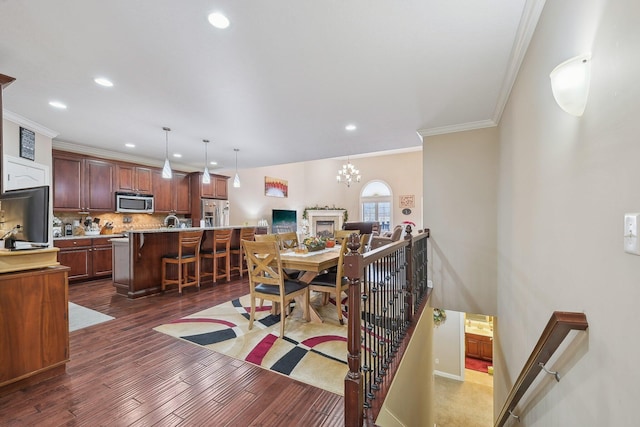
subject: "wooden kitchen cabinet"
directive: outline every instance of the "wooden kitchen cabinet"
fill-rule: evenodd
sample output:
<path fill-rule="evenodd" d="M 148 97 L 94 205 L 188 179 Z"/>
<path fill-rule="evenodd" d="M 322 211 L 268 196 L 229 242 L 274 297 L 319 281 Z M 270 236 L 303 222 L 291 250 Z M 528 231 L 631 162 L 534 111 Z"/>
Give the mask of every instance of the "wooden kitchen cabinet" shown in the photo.
<path fill-rule="evenodd" d="M 111 212 L 115 211 L 114 186 L 114 175 L 115 165 L 107 161 L 87 158 L 69 153 L 54 152 L 52 160 L 53 164 L 53 198 L 54 210 L 61 211 L 88 212 L 92 211 L 103 212 Z"/>
<path fill-rule="evenodd" d="M 493 341 L 492 337 L 488 336 L 466 333 L 465 336 L 465 356 L 490 361 L 492 361 Z"/>
<path fill-rule="evenodd" d="M 54 245 L 60 249 L 58 253 L 58 263 L 70 267 L 69 276 L 69 281 L 88 280 L 112 275 L 112 246 L 109 238 L 83 238 L 58 240 L 54 241 Z"/>
<path fill-rule="evenodd" d="M 153 169 L 148 167 L 132 165 L 133 164 L 118 164 L 117 171 L 117 191 L 132 192 L 146 194 L 153 194 L 153 176 L 152 178 Z"/>
<path fill-rule="evenodd" d="M 0 279 L 0 334 L 2 341 L 0 348 L 0 358 L 2 365 L 0 372 L 0 387 L 37 375 L 43 375 L 57 367 L 63 369 L 69 357 L 68 292 L 67 272 L 69 268 L 57 266 L 47 268 L 1 274 Z"/>
<path fill-rule="evenodd" d="M 202 173 L 197 172 L 190 174 L 191 182 L 191 197 L 198 199 L 204 198 L 223 199 L 228 199 L 228 191 L 227 186 L 229 177 L 211 174 L 211 182 L 208 184 L 202 184 Z"/>
<path fill-rule="evenodd" d="M 175 199 L 175 213 L 180 214 L 191 214 L 191 201 L 190 182 L 188 174 L 184 173 L 179 173 L 173 172 L 173 191 Z"/>
<path fill-rule="evenodd" d="M 188 214 L 191 212 L 190 199 L 190 183 L 187 173 L 172 172 L 172 179 L 168 179 L 162 178 L 161 170 L 153 170 L 154 204 L 155 202 L 154 211 L 160 213 Z"/>

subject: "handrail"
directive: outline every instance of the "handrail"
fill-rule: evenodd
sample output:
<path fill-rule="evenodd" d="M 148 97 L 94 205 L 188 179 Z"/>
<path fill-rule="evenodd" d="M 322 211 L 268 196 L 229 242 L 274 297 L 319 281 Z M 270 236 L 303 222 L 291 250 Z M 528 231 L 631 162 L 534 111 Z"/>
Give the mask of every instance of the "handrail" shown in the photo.
<path fill-rule="evenodd" d="M 345 427 L 356 427 L 373 424 L 395 374 L 417 321 L 428 299 L 427 278 L 427 244 L 429 235 L 428 228 L 413 237 L 411 226 L 407 225 L 405 239 L 394 242 L 363 254 L 357 252 L 360 244 L 355 235 L 350 236 L 347 245 L 350 251 L 344 258 L 344 273 L 349 282 L 348 297 L 348 315 L 347 359 L 349 370 L 345 378 Z"/>
<path fill-rule="evenodd" d="M 495 427 L 502 427 L 511 415 L 513 410 L 540 372 L 544 367 L 552 355 L 559 347 L 571 330 L 585 330 L 589 327 L 585 313 L 555 311 L 543 331 L 529 358 L 524 366 L 509 395 L 495 423 Z"/>

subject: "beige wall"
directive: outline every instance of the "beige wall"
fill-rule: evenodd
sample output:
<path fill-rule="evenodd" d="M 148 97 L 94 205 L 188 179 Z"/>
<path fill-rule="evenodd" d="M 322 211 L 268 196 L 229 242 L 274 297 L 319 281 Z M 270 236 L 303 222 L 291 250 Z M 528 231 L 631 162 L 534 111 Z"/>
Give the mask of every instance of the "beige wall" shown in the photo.
<path fill-rule="evenodd" d="M 336 183 L 337 172 L 344 162 L 340 160 L 329 159 L 250 169 L 239 169 L 241 188 L 234 188 L 230 178 L 229 191 L 229 199 L 231 207 L 230 223 L 235 224 L 256 224 L 259 219 L 264 218 L 271 224 L 271 209 L 295 209 L 298 213 L 298 222 L 301 222 L 304 208 L 319 205 L 348 209 L 350 221 L 358 221 L 361 215 L 359 203 L 360 192 L 365 185 L 372 180 L 382 180 L 391 187 L 394 199 L 393 223 L 399 223 L 405 220 L 413 221 L 418 227 L 422 226 L 421 198 L 422 192 L 422 158 L 420 151 L 371 157 L 352 158 L 351 162 L 360 170 L 363 180 L 350 186 Z M 288 180 L 289 191 L 287 199 L 264 196 L 264 180 L 265 176 Z M 399 205 L 399 195 L 415 195 L 416 205 L 409 216 L 402 215 Z M 215 172 L 233 177 L 236 172 L 232 170 L 223 170 Z"/>
<path fill-rule="evenodd" d="M 431 306 L 449 310 L 493 315 L 497 312 L 496 301 L 496 223 L 498 155 L 497 128 L 483 129 L 429 137 L 425 138 L 423 149 L 424 173 L 424 210 L 425 222 L 431 230 L 431 260 L 429 273 L 434 284 Z"/>
<path fill-rule="evenodd" d="M 497 317 L 494 325 L 494 406 L 497 414 L 553 311 L 557 310 L 586 312 L 590 326 L 588 333 L 576 334 L 561 357 L 554 357 L 548 368 L 560 371 L 560 383 L 542 375 L 515 411 L 527 426 L 565 426 L 636 425 L 635 404 L 640 398 L 633 359 L 640 346 L 631 329 L 639 296 L 640 257 L 623 253 L 623 217 L 625 212 L 640 212 L 637 184 L 640 180 L 639 104 L 640 47 L 640 3 L 630 0 L 616 2 L 560 0 L 546 4 L 497 131 L 498 163 L 478 152 L 484 148 L 492 149 L 491 137 L 476 145 L 480 130 L 424 139 L 425 218 L 432 230 L 434 306 L 490 314 L 494 311 L 468 306 L 489 304 L 491 298 L 496 298 Z M 585 114 L 579 118 L 567 115 L 554 103 L 548 75 L 556 65 L 573 56 L 590 51 L 593 55 L 590 94 Z M 478 210 L 477 192 L 488 191 L 494 174 L 497 178 L 495 260 L 491 259 L 491 235 L 478 236 L 477 212 L 491 231 L 491 206 Z M 491 289 L 497 281 L 495 296 L 486 298 Z"/>
<path fill-rule="evenodd" d="M 433 335 L 434 331 L 433 310 L 426 306 L 417 324 L 405 354 L 399 365 L 398 369 L 376 421 L 376 425 L 383 427 L 421 426 L 434 426 L 434 408 L 433 345 Z"/>
<path fill-rule="evenodd" d="M 19 146 L 20 136 L 20 125 L 6 119 L 3 119 L 3 153 L 15 157 L 19 157 L 20 151 Z M 26 125 L 22 126 L 34 131 L 36 136 L 35 158 L 34 161 L 47 166 L 51 169 L 52 165 L 52 140 L 51 138 L 40 133 L 35 129 Z"/>

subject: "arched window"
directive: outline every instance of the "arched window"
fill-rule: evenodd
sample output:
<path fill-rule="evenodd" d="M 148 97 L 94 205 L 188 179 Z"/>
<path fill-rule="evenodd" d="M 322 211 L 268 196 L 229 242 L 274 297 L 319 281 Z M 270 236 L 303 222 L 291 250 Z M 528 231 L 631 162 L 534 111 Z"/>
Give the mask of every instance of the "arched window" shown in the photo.
<path fill-rule="evenodd" d="M 361 203 L 362 221 L 378 221 L 380 224 L 380 231 L 390 231 L 391 217 L 393 210 L 392 202 L 393 200 L 390 187 L 384 181 L 371 181 L 364 186 L 360 197 Z"/>

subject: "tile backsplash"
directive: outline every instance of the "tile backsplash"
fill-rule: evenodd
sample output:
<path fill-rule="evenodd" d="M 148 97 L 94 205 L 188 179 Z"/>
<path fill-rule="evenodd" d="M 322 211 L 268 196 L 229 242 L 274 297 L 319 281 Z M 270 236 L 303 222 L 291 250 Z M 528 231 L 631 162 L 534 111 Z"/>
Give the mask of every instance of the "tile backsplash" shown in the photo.
<path fill-rule="evenodd" d="M 166 214 L 134 214 L 106 213 L 90 215 L 93 218 L 100 218 L 99 226 L 103 226 L 108 222 L 113 222 L 113 233 L 120 233 L 124 231 L 135 229 L 153 229 L 163 227 Z M 74 220 L 78 220 L 81 225 L 88 215 L 80 215 L 67 212 L 54 212 L 54 216 L 61 220 L 63 224 L 73 224 Z"/>

